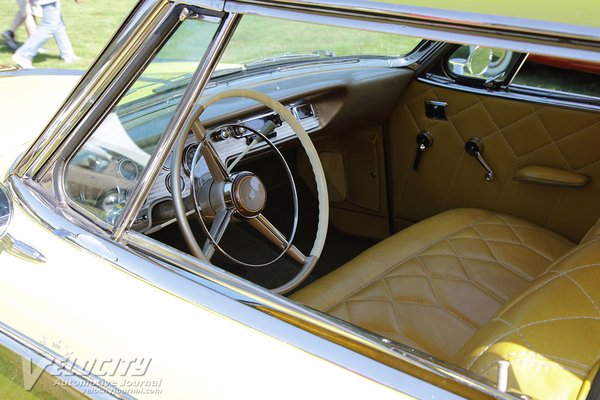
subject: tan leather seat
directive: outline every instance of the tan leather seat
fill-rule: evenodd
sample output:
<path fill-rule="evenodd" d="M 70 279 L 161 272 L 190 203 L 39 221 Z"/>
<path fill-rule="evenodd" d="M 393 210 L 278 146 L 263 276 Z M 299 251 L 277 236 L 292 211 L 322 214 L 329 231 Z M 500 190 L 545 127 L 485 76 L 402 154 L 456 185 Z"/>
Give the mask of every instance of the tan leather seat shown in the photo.
<path fill-rule="evenodd" d="M 559 235 L 518 218 L 476 209 L 461 209 L 447 212 L 419 223 L 387 239 L 337 270 L 292 296 L 298 301 L 466 368 L 493 382 L 497 380 L 499 359 L 509 361 L 508 391 L 536 398 L 569 399 L 585 400 L 600 365 L 600 220 L 592 227 L 577 246 Z"/>
<path fill-rule="evenodd" d="M 476 373 L 491 381 L 496 382 L 498 361 L 505 360 L 510 362 L 508 385 L 509 391 L 543 399 L 584 399 L 589 391 L 590 384 L 596 374 L 600 357 L 600 240 L 596 237 L 584 242 L 555 264 L 545 273 L 531 284 L 525 291 L 510 302 L 487 324 L 474 335 L 451 361 Z"/>
<path fill-rule="evenodd" d="M 477 209 L 458 209 L 443 213 L 416 224 L 394 235 L 368 250 L 343 266 L 293 295 L 294 300 L 445 360 L 453 360 L 459 349 L 509 301 L 521 293 L 558 258 L 574 247 L 574 243 L 555 233 L 519 218 Z"/>

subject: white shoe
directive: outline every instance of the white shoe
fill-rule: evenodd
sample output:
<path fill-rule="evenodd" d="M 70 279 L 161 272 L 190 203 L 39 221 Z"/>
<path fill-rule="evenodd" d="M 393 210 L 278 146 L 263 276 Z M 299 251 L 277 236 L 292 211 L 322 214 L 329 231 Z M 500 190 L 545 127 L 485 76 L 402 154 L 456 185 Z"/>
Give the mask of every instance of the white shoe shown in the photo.
<path fill-rule="evenodd" d="M 64 58 L 62 59 L 65 64 L 69 64 L 74 63 L 81 61 L 81 58 L 77 56 L 72 56 L 74 57 Z"/>
<path fill-rule="evenodd" d="M 13 61 L 19 66 L 23 69 L 34 69 L 31 59 L 28 59 L 22 56 L 17 53 L 14 53 L 12 57 Z"/>

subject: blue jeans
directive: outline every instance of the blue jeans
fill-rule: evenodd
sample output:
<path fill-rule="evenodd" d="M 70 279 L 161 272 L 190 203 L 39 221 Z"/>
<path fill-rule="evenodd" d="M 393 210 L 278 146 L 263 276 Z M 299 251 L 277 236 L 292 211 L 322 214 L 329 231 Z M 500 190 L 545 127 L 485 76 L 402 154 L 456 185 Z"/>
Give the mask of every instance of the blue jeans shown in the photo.
<path fill-rule="evenodd" d="M 66 30 L 61 13 L 60 1 L 47 4 L 42 5 L 43 13 L 42 20 L 37 29 L 17 51 L 17 54 L 31 60 L 37 53 L 39 48 L 43 46 L 45 42 L 53 36 L 59 48 L 61 59 L 67 60 L 76 57 L 68 36 Z"/>

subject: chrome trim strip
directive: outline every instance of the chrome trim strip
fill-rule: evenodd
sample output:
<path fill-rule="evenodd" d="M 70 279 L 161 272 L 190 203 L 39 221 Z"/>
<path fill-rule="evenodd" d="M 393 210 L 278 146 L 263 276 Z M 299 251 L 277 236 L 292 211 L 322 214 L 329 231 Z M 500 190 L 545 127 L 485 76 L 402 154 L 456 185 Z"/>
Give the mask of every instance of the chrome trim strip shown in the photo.
<path fill-rule="evenodd" d="M 486 397 L 510 400 L 515 398 L 477 380 L 467 372 L 434 360 L 401 344 L 395 343 L 289 300 L 214 266 L 200 263 L 197 259 L 136 232 L 126 232 L 124 239 L 135 251 L 111 240 L 97 237 L 120 261 L 106 266 L 119 269 L 148 283 L 192 303 L 211 310 L 328 361 L 396 390 L 418 398 L 441 398 L 456 399 L 460 396 L 354 351 L 285 321 L 281 315 L 322 328 L 336 337 L 343 337 L 433 374 L 441 379 L 471 388 Z M 61 228 L 75 235 L 89 233 L 64 217 L 35 192 L 35 182 L 11 176 L 7 186 L 24 211 L 30 213 L 32 218 L 51 231 Z M 157 259 L 166 260 L 160 263 Z"/>
<path fill-rule="evenodd" d="M 224 49 L 239 21 L 239 14 L 229 14 L 223 21 L 220 28 L 206 52 L 195 73 L 164 134 L 157 145 L 155 153 L 149 162 L 120 217 L 112 235 L 117 241 L 122 237 L 125 231 L 131 227 L 144 204 L 147 197 L 162 168 L 171 152 L 178 136 L 183 129 L 191 126 L 190 116 L 195 115 L 192 111 L 199 100 L 202 92 L 219 60 Z"/>
<path fill-rule="evenodd" d="M 563 41 L 573 39 L 578 43 L 585 41 L 600 43 L 600 28 L 596 27 L 537 20 L 530 18 L 522 18 L 478 13 L 439 8 L 434 8 L 397 4 L 390 2 L 355 0 L 304 0 L 300 2 L 293 0 L 237 0 L 242 3 L 261 5 L 269 7 L 279 7 L 291 9 L 320 11 L 325 13 L 366 14 L 391 17 L 409 22 L 431 24 L 448 29 L 467 29 L 473 31 L 492 31 L 518 34 L 531 38 L 540 35 L 538 39 L 550 36 Z M 226 2 L 226 11 L 230 2 Z"/>
<path fill-rule="evenodd" d="M 520 20 L 535 27 L 528 30 L 521 27 L 517 24 L 504 26 L 500 23 L 492 23 L 489 16 L 467 13 L 461 13 L 416 7 L 400 6 L 392 4 L 357 1 L 334 1 L 325 3 L 316 1 L 297 3 L 292 1 L 238 0 L 225 3 L 225 11 L 230 12 L 268 16 L 300 21 L 306 21 L 306 12 L 311 13 L 310 22 L 392 33 L 443 42 L 482 45 L 490 47 L 511 49 L 519 52 L 551 55 L 566 58 L 600 62 L 600 29 L 595 29 L 576 26 L 565 26 L 565 31 L 554 29 L 555 25 L 545 24 L 535 28 L 537 21 Z M 509 17 L 506 23 L 517 20 Z"/>
<path fill-rule="evenodd" d="M 16 239 L 9 234 L 0 239 L 0 243 L 3 247 L 5 251 L 14 256 L 38 264 L 42 264 L 46 262 L 46 257 L 42 253 L 32 246 L 22 241 Z"/>
<path fill-rule="evenodd" d="M 468 86 L 450 81 L 446 82 L 439 82 L 436 80 L 428 78 L 424 76 L 421 76 L 416 79 L 420 82 L 431 85 L 448 89 L 461 91 L 478 95 L 497 97 L 517 101 L 522 101 L 550 106 L 587 111 L 600 111 L 600 104 L 594 104 L 578 102 L 574 99 L 573 101 L 543 97 L 543 89 L 539 90 L 540 95 L 527 94 L 523 93 L 518 93 L 514 91 L 488 91 L 483 88 L 479 88 Z M 526 87 L 532 91 L 537 91 L 538 88 Z M 512 86 L 522 86 L 513 84 Z"/>
<path fill-rule="evenodd" d="M 74 388 L 79 392 L 89 396 L 94 399 L 117 399 L 128 400 L 134 398 L 116 388 L 103 379 L 80 367 L 73 362 L 63 357 L 49 348 L 37 342 L 25 335 L 0 322 L 0 345 L 8 339 L 13 342 L 24 350 L 32 352 L 40 358 L 52 363 L 43 369 L 49 372 L 63 380 L 70 386 Z M 83 382 L 95 388 L 92 392 L 82 392 L 77 388 L 84 388 L 87 386 Z M 29 357 L 34 364 L 40 363 L 32 357 Z M 24 360 L 26 355 L 21 352 L 17 352 Z M 63 370 L 73 375 L 72 376 L 64 375 Z M 98 393 L 98 389 L 105 393 Z"/>

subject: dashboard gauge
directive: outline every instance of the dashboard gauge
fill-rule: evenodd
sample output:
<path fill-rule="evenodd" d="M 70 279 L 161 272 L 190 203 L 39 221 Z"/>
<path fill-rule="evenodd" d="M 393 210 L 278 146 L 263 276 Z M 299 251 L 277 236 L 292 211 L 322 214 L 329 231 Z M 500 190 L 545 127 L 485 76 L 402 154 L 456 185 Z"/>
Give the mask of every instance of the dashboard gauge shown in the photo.
<path fill-rule="evenodd" d="M 195 153 L 198 147 L 198 144 L 193 144 L 188 146 L 187 146 L 184 151 L 183 163 L 183 167 L 186 174 L 189 176 L 191 172 L 192 168 L 193 161 Z"/>
<path fill-rule="evenodd" d="M 172 193 L 171 176 L 172 176 L 170 172 L 166 177 L 165 180 L 165 184 L 167 189 L 169 193 Z M 184 176 L 180 176 L 180 187 L 182 194 L 185 190 L 185 181 L 183 177 Z"/>
<path fill-rule="evenodd" d="M 126 196 L 126 191 L 118 187 L 106 193 L 99 199 L 98 203 L 98 207 L 102 210 L 103 214 L 103 219 L 109 223 L 114 224 L 119 217 L 127 201 Z"/>
<path fill-rule="evenodd" d="M 134 162 L 128 159 L 122 159 L 118 165 L 118 170 L 119 176 L 123 179 L 127 181 L 135 181 L 138 177 L 140 171 L 138 165 Z"/>

